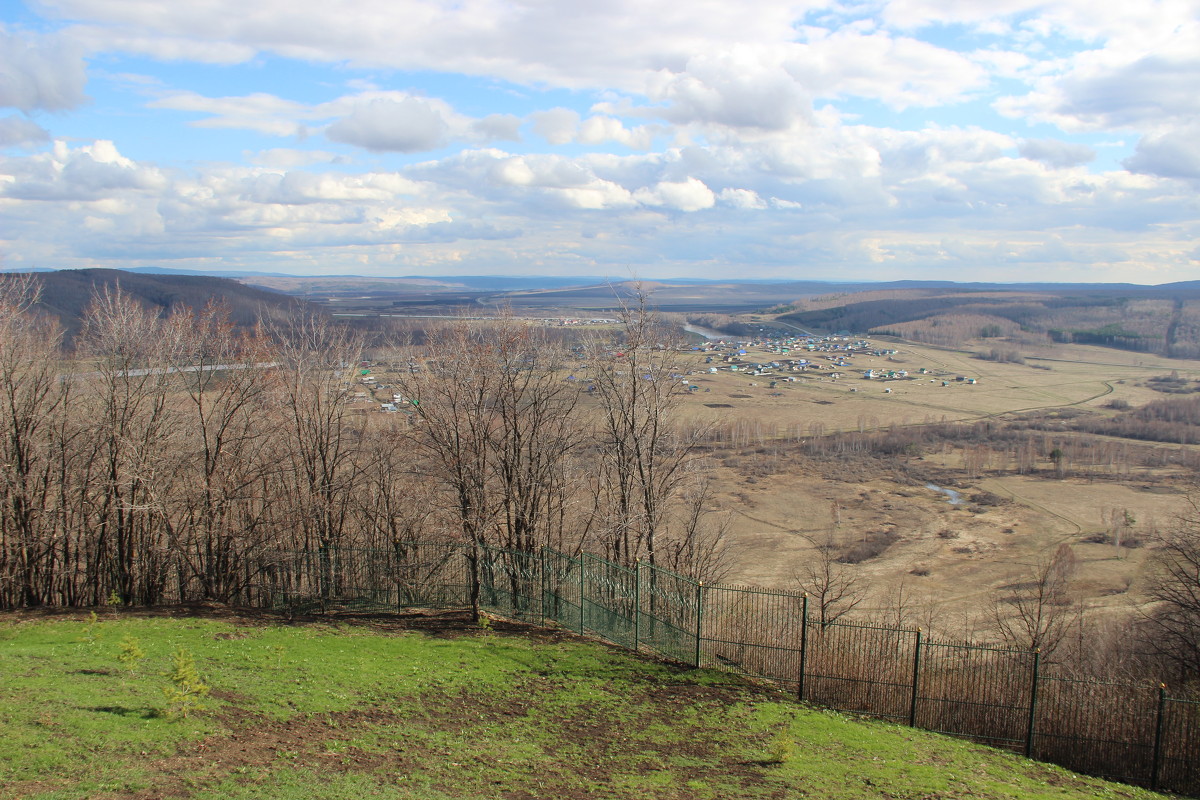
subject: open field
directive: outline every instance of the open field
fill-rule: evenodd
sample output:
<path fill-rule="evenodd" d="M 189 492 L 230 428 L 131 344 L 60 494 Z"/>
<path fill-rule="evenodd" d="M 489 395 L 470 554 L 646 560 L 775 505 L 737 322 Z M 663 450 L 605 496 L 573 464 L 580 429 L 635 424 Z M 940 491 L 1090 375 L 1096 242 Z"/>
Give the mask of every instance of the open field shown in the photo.
<path fill-rule="evenodd" d="M 1169 527 L 1186 506 L 1187 477 L 1171 469 L 1141 469 L 1124 476 L 1055 478 L 1045 452 L 1040 454 L 1041 474 L 1019 475 L 986 468 L 967 471 L 965 450 L 951 446 L 895 457 L 896 470 L 885 461 L 855 461 L 839 467 L 835 457 L 817 462 L 796 455 L 813 432 L 866 431 L 944 421 L 1003 420 L 1005 415 L 1076 408 L 1110 416 L 1108 404 L 1117 399 L 1136 407 L 1165 396 L 1145 385 L 1148 378 L 1175 373 L 1184 378 L 1200 378 L 1200 363 L 1082 345 L 1059 345 L 1025 353 L 1026 365 L 973 358 L 976 347 L 958 351 L 905 342 L 888 342 L 898 353 L 888 356 L 856 356 L 838 380 L 812 372 L 755 376 L 723 370 L 709 375 L 703 357 L 688 356 L 699 391 L 688 398 L 688 413 L 733 435 L 737 445 L 714 449 L 720 493 L 712 508 L 731 512 L 732 580 L 764 586 L 793 587 L 799 566 L 814 556 L 813 540 L 853 541 L 867 532 L 889 531 L 893 541 L 885 551 L 855 567 L 872 588 L 863 608 L 888 606 L 901 583 L 913 604 L 909 624 L 934 621 L 965 635 L 972 631 L 995 589 L 1017 579 L 1063 543 L 1070 544 L 1079 564 L 1074 590 L 1090 607 L 1127 613 L 1141 605 L 1149 548 L 1119 548 L 1084 541 L 1103 534 L 1113 509 L 1128 510 L 1141 537 Z M 911 475 L 923 474 L 962 493 L 965 502 L 955 505 Z M 914 379 L 885 381 L 861 379 L 865 369 L 906 369 Z M 780 357 L 751 347 L 742 362 L 769 362 Z M 981 491 L 1003 500 L 983 507 L 969 499 Z M 1142 443 L 1138 447 L 1177 450 L 1179 445 Z M 797 374 L 795 383 L 768 383 L 786 374 Z M 978 380 L 975 385 L 953 381 L 958 375 Z"/>
<path fill-rule="evenodd" d="M 724 420 L 734 417 L 783 426 L 822 424 L 826 432 L 942 420 L 965 420 L 1023 411 L 1078 405 L 1094 409 L 1119 398 L 1137 406 L 1163 395 L 1141 385 L 1147 378 L 1178 372 L 1182 378 L 1200 378 L 1200 362 L 1079 345 L 1057 346 L 1026 355 L 1027 365 L 986 361 L 974 357 L 975 350 L 954 350 L 904 342 L 885 343 L 900 352 L 889 356 L 854 356 L 852 367 L 839 370 L 842 377 L 835 380 L 820 372 L 800 373 L 796 383 L 780 383 L 769 389 L 770 378 L 723 371 L 710 375 L 700 370 L 722 364 L 704 364 L 702 357 L 691 362 L 697 372 L 693 380 L 702 389 L 694 398 L 695 414 L 701 419 Z M 860 377 L 868 369 L 908 370 L 911 380 L 867 381 Z M 771 361 L 779 356 L 751 347 L 742 361 Z M 977 379 L 975 386 L 953 382 L 957 375 Z M 707 409 L 711 403 L 729 404 L 719 409 Z M 924 367 L 929 375 L 915 374 Z M 948 378 L 950 386 L 940 386 Z"/>
<path fill-rule="evenodd" d="M 0 798 L 7 800 L 148 800 L 152 798 L 398 798 L 779 798 L 806 797 L 870 798 L 1150 798 L 1158 795 L 1073 774 L 1001 752 L 911 729 L 860 721 L 795 705 L 764 688 L 745 685 L 725 674 L 679 668 L 544 630 L 480 631 L 453 617 L 364 619 L 356 623 L 284 624 L 211 613 L 208 618 L 103 614 L 96 618 L 10 614 L 0 617 L 0 722 Z M 182 649 L 193 655 L 198 673 L 212 689 L 203 710 L 175 719 L 160 714 L 172 652 Z M 117 656 L 134 642 L 145 657 L 122 662 Z"/>

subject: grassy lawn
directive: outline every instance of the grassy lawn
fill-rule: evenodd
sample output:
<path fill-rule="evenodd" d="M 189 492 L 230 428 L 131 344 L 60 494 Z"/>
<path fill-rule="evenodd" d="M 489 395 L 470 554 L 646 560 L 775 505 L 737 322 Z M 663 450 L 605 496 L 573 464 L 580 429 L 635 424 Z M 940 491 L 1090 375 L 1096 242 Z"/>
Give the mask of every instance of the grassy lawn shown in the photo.
<path fill-rule="evenodd" d="M 550 632 L 489 631 L 453 626 L 415 630 L 396 623 L 286 624 L 232 618 L 102 615 L 97 619 L 0 615 L 0 799 L 289 798 L 298 800 L 392 798 L 923 798 L 1152 798 L 1149 792 L 1087 778 L 960 741 L 798 706 L 722 673 L 677 668 Z M 167 672 L 179 648 L 193 656 L 199 675 L 212 688 L 202 711 L 165 716 Z M 118 658 L 133 642 L 146 655 L 135 663 Z"/>

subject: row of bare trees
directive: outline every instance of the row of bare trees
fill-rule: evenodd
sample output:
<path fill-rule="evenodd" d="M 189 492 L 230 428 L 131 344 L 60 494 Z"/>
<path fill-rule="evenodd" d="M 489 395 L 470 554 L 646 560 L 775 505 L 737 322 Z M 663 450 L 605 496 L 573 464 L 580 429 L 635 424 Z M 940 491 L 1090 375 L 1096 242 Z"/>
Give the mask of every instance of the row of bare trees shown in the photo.
<path fill-rule="evenodd" d="M 645 306 L 630 309 L 616 338 L 594 341 L 574 354 L 519 320 L 459 321 L 428 332 L 420 346 L 397 343 L 382 354 L 399 368 L 388 379 L 409 400 L 408 414 L 365 414 L 351 405 L 364 348 L 360 337 L 320 316 L 301 313 L 266 319 L 253 331 L 235 328 L 218 305 L 159 316 L 117 289 L 97 294 L 71 353 L 63 351 L 59 330 L 36 314 L 36 285 L 31 278 L 5 277 L 0 284 L 0 606 L 154 603 L 170 600 L 250 601 L 288 551 L 391 547 L 403 540 L 444 538 L 535 553 L 541 546 L 600 549 L 622 565 L 641 559 L 712 578 L 720 567 L 720 527 L 706 511 L 707 485 L 686 433 L 673 420 L 682 384 L 672 378 L 674 356 Z M 568 380 L 568 367 L 584 379 Z"/>
<path fill-rule="evenodd" d="M 28 280 L 8 278 L 0 286 L 0 384 L 4 391 L 2 511 L 0 515 L 0 597 L 4 605 L 146 603 L 169 597 L 231 598 L 244 594 L 267 567 L 266 548 L 313 546 L 340 540 L 349 524 L 350 489 L 363 465 L 348 456 L 366 431 L 349 424 L 343 402 L 345 354 L 354 345 L 321 320 L 299 317 L 252 334 L 236 330 L 220 309 L 180 310 L 163 319 L 117 289 L 96 296 L 70 357 L 61 350 L 59 332 L 32 312 L 37 288 Z"/>
<path fill-rule="evenodd" d="M 694 448 L 700 431 L 678 423 L 679 402 L 686 391 L 668 329 L 643 304 L 625 309 L 619 337 L 595 337 L 570 351 L 553 345 L 542 329 L 504 315 L 488 322 L 462 321 L 428 332 L 421 347 L 408 349 L 408 368 L 397 371 L 395 381 L 410 404 L 413 427 L 409 440 L 446 500 L 448 516 L 461 539 L 474 545 L 469 560 L 473 575 L 478 571 L 478 548 L 496 546 L 531 553 L 546 545 L 575 554 L 585 548 L 626 567 L 641 560 L 711 580 L 723 573 L 724 517 L 708 513 L 709 481 Z M 478 608 L 478 579 L 472 581 L 472 605 Z"/>

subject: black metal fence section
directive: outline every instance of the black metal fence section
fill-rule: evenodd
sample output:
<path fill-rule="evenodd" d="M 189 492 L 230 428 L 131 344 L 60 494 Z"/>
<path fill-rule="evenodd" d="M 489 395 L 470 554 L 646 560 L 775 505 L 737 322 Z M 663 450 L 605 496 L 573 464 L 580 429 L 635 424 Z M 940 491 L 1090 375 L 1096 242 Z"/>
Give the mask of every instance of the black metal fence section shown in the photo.
<path fill-rule="evenodd" d="M 640 587 L 638 571 L 628 569 L 599 557 L 584 553 L 580 557 L 581 591 L 583 618 L 583 630 L 629 649 L 636 649 L 638 641 L 642 638 L 638 628 L 641 617 L 639 610 Z"/>
<path fill-rule="evenodd" d="M 1038 654 L 1034 652 L 956 642 L 922 641 L 918 635 L 918 652 L 914 657 L 916 668 L 911 724 L 934 731 L 965 737 L 994 746 L 1029 754 L 1030 717 L 1037 704 Z"/>
<path fill-rule="evenodd" d="M 454 544 L 411 542 L 397 544 L 391 549 L 324 548 L 312 551 L 282 553 L 264 574 L 263 583 L 257 594 L 274 606 L 297 611 L 324 611 L 337 608 L 366 611 L 395 611 L 410 607 L 460 607 L 469 603 L 470 575 L 463 547 Z"/>
<path fill-rule="evenodd" d="M 915 656 L 918 638 L 918 631 L 838 622 L 822 624 L 819 620 L 809 618 L 805 623 L 806 635 L 803 699 L 821 705 L 901 722 L 910 722 L 915 681 Z"/>
<path fill-rule="evenodd" d="M 1200 798 L 1200 706 L 1200 702 L 1168 698 L 1164 687 L 1160 692 L 1160 710 L 1158 716 L 1156 756 L 1153 767 L 1152 787 Z"/>
<path fill-rule="evenodd" d="M 803 659 L 797 658 L 802 647 L 805 598 L 792 593 L 737 586 L 703 586 L 704 606 L 701 631 L 701 665 L 728 670 L 752 677 L 769 679 L 793 686 L 800 686 Z"/>
<path fill-rule="evenodd" d="M 1046 677 L 1039 682 L 1039 699 L 1032 752 L 1034 756 L 1083 772 L 1117 780 L 1144 785 L 1152 785 L 1160 688 L 1112 682 L 1084 681 L 1066 678 Z"/>
<path fill-rule="evenodd" d="M 654 652 L 671 659 L 699 666 L 702 658 L 701 630 L 704 587 L 698 582 L 670 571 L 639 563 L 639 644 Z"/>
<path fill-rule="evenodd" d="M 930 639 L 919 630 L 816 619 L 803 594 L 738 586 L 708 585 L 644 562 L 631 569 L 590 554 L 568 555 L 546 547 L 538 553 L 450 543 L 405 542 L 386 550 L 327 549 L 279 554 L 268 559 L 248 601 L 301 611 L 349 610 L 392 611 L 413 607 L 458 608 L 470 605 L 471 589 L 477 579 L 481 608 L 511 618 L 558 626 L 633 650 L 646 650 L 680 662 L 776 681 L 804 701 L 983 742 L 1094 775 L 1200 797 L 1200 701 L 1169 696 L 1166 687 L 1074 679 L 1048 674 L 1037 652 Z"/>

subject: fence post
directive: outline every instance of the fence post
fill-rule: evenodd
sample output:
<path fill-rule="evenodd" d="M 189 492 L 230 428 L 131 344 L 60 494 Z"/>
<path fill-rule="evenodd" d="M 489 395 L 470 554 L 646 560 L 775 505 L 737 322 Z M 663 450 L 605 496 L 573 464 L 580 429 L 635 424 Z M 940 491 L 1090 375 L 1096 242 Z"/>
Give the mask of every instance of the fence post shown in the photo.
<path fill-rule="evenodd" d="M 912 689 L 910 699 L 909 720 L 908 724 L 912 727 L 916 727 L 920 666 L 922 643 L 922 632 L 919 627 L 916 632 L 912 673 Z"/>
<path fill-rule="evenodd" d="M 806 591 L 802 596 L 801 634 L 800 651 L 798 678 L 797 699 L 803 702 L 805 691 L 805 678 L 808 636 L 808 595 Z"/>
<path fill-rule="evenodd" d="M 327 545 L 319 545 L 318 552 L 318 558 L 319 562 L 318 571 L 318 578 L 320 590 L 320 609 L 323 614 L 327 611 L 327 603 L 331 596 L 332 569 L 329 551 Z"/>
<path fill-rule="evenodd" d="M 545 628 L 546 622 L 546 585 L 547 557 L 546 555 L 547 547 L 543 546 L 540 550 L 540 567 L 538 587 L 539 595 L 539 604 L 541 624 Z"/>
<path fill-rule="evenodd" d="M 701 667 L 701 648 L 702 626 L 703 590 L 703 581 L 697 582 L 696 595 L 696 633 L 695 654 L 694 661 L 697 668 Z"/>
<path fill-rule="evenodd" d="M 633 652 L 638 652 L 640 645 L 641 600 L 641 560 L 637 559 L 635 563 L 633 624 L 634 634 Z"/>
<path fill-rule="evenodd" d="M 1150 787 L 1152 791 L 1158 791 L 1161 767 L 1161 755 L 1166 697 L 1166 685 L 1160 683 L 1159 689 L 1153 750 L 1152 770 Z"/>
<path fill-rule="evenodd" d="M 580 635 L 584 635 L 585 631 L 585 574 L 584 572 L 586 553 L 580 552 L 578 564 L 579 566 L 579 604 L 580 616 L 579 631 Z"/>
<path fill-rule="evenodd" d="M 1040 659 L 1040 648 L 1036 648 L 1033 652 L 1033 660 L 1030 690 L 1030 702 L 1024 755 L 1028 758 L 1032 758 L 1035 734 L 1036 716 L 1036 707 L 1038 695 Z"/>

